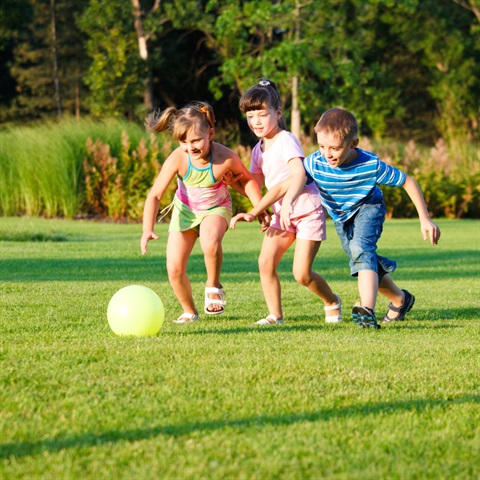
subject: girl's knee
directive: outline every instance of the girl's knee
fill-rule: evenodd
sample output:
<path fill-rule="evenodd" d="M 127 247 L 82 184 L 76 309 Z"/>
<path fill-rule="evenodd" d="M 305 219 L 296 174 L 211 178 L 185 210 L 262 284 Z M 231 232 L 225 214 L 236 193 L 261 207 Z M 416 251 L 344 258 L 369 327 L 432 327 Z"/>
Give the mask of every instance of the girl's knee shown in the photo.
<path fill-rule="evenodd" d="M 312 280 L 312 272 L 308 270 L 304 269 L 293 269 L 293 274 L 295 281 L 301 285 L 306 286 L 310 284 Z"/>
<path fill-rule="evenodd" d="M 201 247 L 203 252 L 205 256 L 207 256 L 211 257 L 216 256 L 221 252 L 222 252 L 222 247 L 221 242 L 216 239 L 209 239 L 201 243 Z"/>
<path fill-rule="evenodd" d="M 172 282 L 179 278 L 185 273 L 185 269 L 183 269 L 180 265 L 174 264 L 167 264 L 167 271 L 170 282 Z"/>
<path fill-rule="evenodd" d="M 258 259 L 258 265 L 260 273 L 270 273 L 276 271 L 276 266 L 274 261 L 273 258 L 261 255 L 260 255 Z"/>

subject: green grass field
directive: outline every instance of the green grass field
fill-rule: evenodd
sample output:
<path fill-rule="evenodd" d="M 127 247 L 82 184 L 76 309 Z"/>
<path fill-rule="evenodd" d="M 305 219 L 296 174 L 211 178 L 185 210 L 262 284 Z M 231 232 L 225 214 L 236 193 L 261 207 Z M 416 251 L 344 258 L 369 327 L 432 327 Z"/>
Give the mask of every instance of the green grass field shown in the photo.
<path fill-rule="evenodd" d="M 325 325 L 322 305 L 292 278 L 290 251 L 281 265 L 286 322 L 283 326 L 259 327 L 252 324 L 267 313 L 259 281 L 256 262 L 262 238 L 256 225 L 244 224 L 227 234 L 224 244 L 225 257 L 222 281 L 227 292 L 227 313 L 220 317 L 202 315 L 197 324 L 175 325 L 171 321 L 181 313 L 167 280 L 164 255 L 167 225 L 158 225 L 159 241 L 150 243 L 148 256 L 142 258 L 138 250 L 141 226 L 22 218 L 0 218 L 0 479 L 387 479 L 479 479 L 480 466 L 480 221 L 439 220 L 443 238 L 435 248 L 422 240 L 417 220 L 387 220 L 379 251 L 397 260 L 399 267 L 393 279 L 416 295 L 416 302 L 406 321 L 386 326 L 379 331 L 361 330 L 350 320 L 350 310 L 357 298 L 356 281 L 349 277 L 347 257 L 342 252 L 331 223 L 315 265 L 343 299 L 345 321 L 339 325 Z M 107 325 L 106 310 L 110 298 L 120 287 L 138 283 L 156 290 L 164 301 L 168 318 L 157 336 L 144 338 L 117 337 Z M 188 264 L 196 300 L 201 311 L 205 276 L 201 251 L 197 245 Z M 382 316 L 388 302 L 381 297 L 376 308 Z"/>

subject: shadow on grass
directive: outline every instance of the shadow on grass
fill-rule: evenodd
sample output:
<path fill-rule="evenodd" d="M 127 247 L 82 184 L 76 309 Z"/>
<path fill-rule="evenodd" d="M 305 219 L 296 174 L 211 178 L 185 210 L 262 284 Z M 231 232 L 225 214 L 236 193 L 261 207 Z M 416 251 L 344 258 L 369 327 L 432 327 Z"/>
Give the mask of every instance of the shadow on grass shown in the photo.
<path fill-rule="evenodd" d="M 68 240 L 67 236 L 63 234 L 58 232 L 48 233 L 34 233 L 22 232 L 20 233 L 0 233 L 0 241 L 15 242 L 63 242 Z"/>
<path fill-rule="evenodd" d="M 252 320 L 252 326 L 215 329 L 207 329 L 203 324 L 202 329 L 196 330 L 188 330 L 189 326 L 185 326 L 185 330 L 180 330 L 169 332 L 163 332 L 162 336 L 170 335 L 173 336 L 198 335 L 202 336 L 213 335 L 227 335 L 248 334 L 275 335 L 294 332 L 302 332 L 324 330 L 337 330 L 349 328 L 349 324 L 354 325 L 352 320 L 347 320 L 339 325 L 329 325 L 325 324 L 311 325 L 298 325 L 256 326 Z M 404 330 L 448 330 L 462 328 L 458 323 L 454 324 L 431 324 L 433 323 L 424 324 L 401 322 L 382 325 L 382 329 L 373 331 L 366 329 L 357 329 L 368 334 L 378 335 L 392 328 L 400 328 Z"/>
<path fill-rule="evenodd" d="M 412 412 L 420 414 L 432 408 L 439 407 L 445 408 L 455 405 L 460 405 L 470 403 L 480 404 L 480 395 L 466 395 L 453 399 L 416 399 L 416 400 L 355 405 L 338 408 L 326 408 L 315 412 L 297 413 L 285 415 L 263 415 L 247 418 L 215 420 L 211 421 L 161 425 L 146 429 L 114 430 L 103 432 L 92 432 L 61 438 L 55 438 L 39 441 L 12 442 L 0 445 L 0 458 L 4 459 L 24 457 L 36 455 L 46 452 L 54 453 L 67 449 L 72 449 L 93 447 L 97 448 L 104 444 L 112 444 L 118 442 L 133 442 L 147 440 L 160 436 L 180 437 L 190 435 L 197 432 L 208 434 L 222 429 L 235 429 L 239 430 L 272 426 L 287 426 L 307 422 L 320 422 L 338 419 L 376 415 L 389 415 L 401 412 Z"/>
<path fill-rule="evenodd" d="M 147 257 L 127 258 L 56 258 L 52 259 L 32 258 L 17 259 L 9 258 L 0 260 L 0 281 L 113 281 L 117 280 L 140 281 L 151 278 L 152 269 L 166 279 L 165 256 L 151 256 Z M 397 258 L 399 275 L 403 273 L 411 275 L 411 268 L 415 268 L 414 280 L 431 280 L 433 276 L 444 279 L 453 278 L 479 278 L 478 251 L 433 251 L 422 251 Z M 349 278 L 348 260 L 346 256 L 324 257 L 320 254 L 316 261 L 315 268 L 330 281 L 339 281 Z M 257 255 L 235 254 L 229 253 L 225 255 L 222 271 L 223 275 L 253 274 L 258 276 Z M 192 254 L 189 259 L 188 270 L 189 274 L 206 276 L 203 254 Z M 281 263 L 278 270 L 280 275 L 291 275 L 292 261 L 287 257 Z"/>
<path fill-rule="evenodd" d="M 216 329 L 206 329 L 203 324 L 202 328 L 198 330 L 188 330 L 189 325 L 185 325 L 185 330 L 179 330 L 161 334 L 164 335 L 170 335 L 174 336 L 181 335 L 232 335 L 249 333 L 268 334 L 276 334 L 294 332 L 301 332 L 306 331 L 319 330 L 327 328 L 323 325 L 291 325 L 287 326 L 285 325 L 259 326 L 255 325 L 253 320 L 251 326 Z"/>

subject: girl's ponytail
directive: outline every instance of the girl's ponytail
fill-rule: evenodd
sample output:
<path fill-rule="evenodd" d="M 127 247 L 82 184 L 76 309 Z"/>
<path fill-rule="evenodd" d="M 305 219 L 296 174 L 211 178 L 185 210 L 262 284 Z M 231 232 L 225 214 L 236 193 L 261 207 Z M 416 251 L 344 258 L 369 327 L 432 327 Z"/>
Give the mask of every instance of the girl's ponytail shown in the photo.
<path fill-rule="evenodd" d="M 178 115 L 179 111 L 173 107 L 168 107 L 163 111 L 156 109 L 145 118 L 144 125 L 148 130 L 159 132 L 172 129 L 172 116 L 176 117 Z"/>
<path fill-rule="evenodd" d="M 158 109 L 149 114 L 145 119 L 144 124 L 147 129 L 152 131 L 159 132 L 166 130 L 170 131 L 174 139 L 181 142 L 186 136 L 188 131 L 193 128 L 197 131 L 204 131 L 211 128 L 214 129 L 215 123 L 215 118 L 213 108 L 207 102 L 193 102 L 178 110 L 173 107 L 169 107 L 162 111 Z"/>

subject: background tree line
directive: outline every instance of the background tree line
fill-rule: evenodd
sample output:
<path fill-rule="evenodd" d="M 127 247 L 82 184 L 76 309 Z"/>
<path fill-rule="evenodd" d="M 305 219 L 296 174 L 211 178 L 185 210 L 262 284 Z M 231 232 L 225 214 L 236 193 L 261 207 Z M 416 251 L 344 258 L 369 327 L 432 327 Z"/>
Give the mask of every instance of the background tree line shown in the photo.
<path fill-rule="evenodd" d="M 355 112 L 361 125 L 361 147 L 378 153 L 382 159 L 414 175 L 421 187 L 433 216 L 480 218 L 480 0 L 75 0 L 0 0 L 0 215 L 95 217 L 134 221 L 140 220 L 145 194 L 173 145 L 168 135 L 149 135 L 143 127 L 143 117 L 154 108 L 179 107 L 192 100 L 207 100 L 214 106 L 217 118 L 216 139 L 234 148 L 247 165 L 254 138 L 237 108 L 240 95 L 261 77 L 269 77 L 278 84 L 287 121 L 308 154 L 316 148 L 313 132 L 314 123 L 325 109 L 341 104 Z M 399 189 L 384 189 L 390 215 L 404 217 L 416 215 L 407 196 Z M 232 192 L 235 211 L 248 209 L 248 201 Z M 167 204 L 175 189 L 175 185 L 164 200 Z"/>
<path fill-rule="evenodd" d="M 433 143 L 439 136 L 450 142 L 479 140 L 480 89 L 480 0 L 117 0 L 113 1 L 93 0 L 2 0 L 0 15 L 0 121 L 3 125 L 52 117 L 76 116 L 119 117 L 140 121 L 154 107 L 179 106 L 193 99 L 208 100 L 214 105 L 220 126 L 231 141 L 243 141 L 240 132 L 246 132 L 237 107 L 238 96 L 261 76 L 268 76 L 278 83 L 293 132 L 309 134 L 319 114 L 330 106 L 342 104 L 356 113 L 364 135 Z"/>

